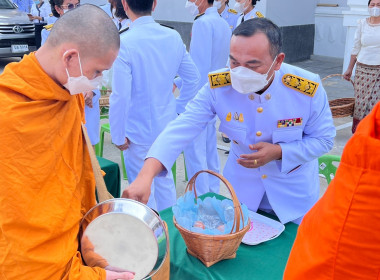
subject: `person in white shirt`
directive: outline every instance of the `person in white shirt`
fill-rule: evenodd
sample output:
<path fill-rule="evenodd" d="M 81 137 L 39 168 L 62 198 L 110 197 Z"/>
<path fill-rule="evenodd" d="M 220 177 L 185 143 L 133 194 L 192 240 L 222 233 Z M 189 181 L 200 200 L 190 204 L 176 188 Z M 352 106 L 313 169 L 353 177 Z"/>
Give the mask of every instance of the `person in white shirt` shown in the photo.
<path fill-rule="evenodd" d="M 355 92 L 355 102 L 353 118 L 352 133 L 354 133 L 358 124 L 363 118 L 369 114 L 372 109 L 380 99 L 380 0 L 369 0 L 368 2 L 369 18 L 359 20 L 355 36 L 353 50 L 352 48 L 350 63 L 344 75 L 345 80 L 350 80 L 352 75 L 353 69 L 356 63 L 354 86 Z"/>
<path fill-rule="evenodd" d="M 256 9 L 256 3 L 261 0 L 236 0 L 234 7 L 234 9 L 240 16 L 237 20 L 236 27 L 239 25 L 243 22 L 250 19 L 257 18 L 262 18 L 264 17 L 262 13 Z"/>
<path fill-rule="evenodd" d="M 44 25 L 46 25 L 47 21 L 48 18 L 51 13 L 51 7 L 49 3 L 50 2 L 46 2 L 43 0 L 34 0 L 34 4 L 32 5 L 30 14 L 28 14 L 29 20 L 33 21 L 33 22 L 35 26 L 35 31 L 36 47 L 39 48 L 41 44 L 41 32 Z"/>
<path fill-rule="evenodd" d="M 131 21 L 128 17 L 125 12 L 122 4 L 122 0 L 111 0 L 111 8 L 112 18 L 119 31 L 120 31 L 130 27 Z"/>

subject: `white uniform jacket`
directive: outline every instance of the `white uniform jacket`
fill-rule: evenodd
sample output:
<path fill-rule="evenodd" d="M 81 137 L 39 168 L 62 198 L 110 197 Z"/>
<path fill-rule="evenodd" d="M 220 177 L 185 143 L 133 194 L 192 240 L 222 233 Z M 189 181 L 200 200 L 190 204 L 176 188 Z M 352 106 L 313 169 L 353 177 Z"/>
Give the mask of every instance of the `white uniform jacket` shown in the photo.
<path fill-rule="evenodd" d="M 239 14 L 234 10 L 228 7 L 230 6 L 226 5 L 225 8 L 221 14 L 220 14 L 223 19 L 226 20 L 232 32 L 236 27 L 237 21 L 239 17 Z"/>
<path fill-rule="evenodd" d="M 126 137 L 135 144 L 142 145 L 151 145 L 168 123 L 177 117 L 176 106 L 184 106 L 195 96 L 199 81 L 199 74 L 178 32 L 155 22 L 151 16 L 142 16 L 131 23 L 129 30 L 121 34 L 121 47 L 118 56 L 113 65 L 113 76 L 112 93 L 110 97 L 110 112 L 109 116 L 112 140 L 114 144 L 119 145 L 124 144 Z M 183 85 L 180 95 L 176 100 L 172 92 L 174 78 L 177 74 L 182 77 Z"/>
<path fill-rule="evenodd" d="M 262 13 L 260 11 L 259 12 L 255 6 L 251 11 L 244 15 L 245 14 L 242 14 L 238 17 L 236 25 L 236 27 L 238 26 L 244 21 L 251 19 L 256 18 L 260 18 L 264 17 Z M 243 19 L 244 16 L 244 20 Z"/>
<path fill-rule="evenodd" d="M 240 201 L 245 204 L 251 209 L 257 209 L 258 205 L 252 205 L 252 201 L 257 200 L 258 189 L 264 189 L 272 208 L 283 223 L 295 220 L 303 216 L 313 205 L 317 201 L 319 194 L 318 157 L 326 153 L 332 148 L 335 131 L 327 97 L 318 75 L 284 63 L 276 73 L 273 82 L 263 94 L 242 94 L 232 89 L 228 68 L 209 75 L 213 89 L 207 83 L 192 101 L 186 106 L 186 111 L 168 126 L 152 146 L 147 157 L 157 158 L 169 170 L 180 152 L 207 124 L 217 114 L 221 121 L 219 130 L 227 134 L 232 141 L 231 149 L 228 160 L 224 169 L 224 174 L 234 187 Z M 236 159 L 242 154 L 252 153 L 248 146 L 259 142 L 278 143 L 282 149 L 282 159 L 270 162 L 260 168 L 248 169 L 236 163 Z M 264 194 L 259 192 L 259 202 Z"/>

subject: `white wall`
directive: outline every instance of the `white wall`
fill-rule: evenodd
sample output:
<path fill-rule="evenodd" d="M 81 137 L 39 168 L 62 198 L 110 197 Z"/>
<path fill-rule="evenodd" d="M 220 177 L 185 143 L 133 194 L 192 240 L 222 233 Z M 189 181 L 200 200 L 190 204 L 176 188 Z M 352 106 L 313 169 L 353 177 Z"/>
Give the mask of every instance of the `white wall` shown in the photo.
<path fill-rule="evenodd" d="M 314 53 L 315 55 L 330 56 L 330 57 L 343 58 L 345 53 L 346 33 L 347 28 L 343 24 L 343 11 L 348 10 L 348 7 L 342 7 L 317 7 L 315 13 L 315 30 Z"/>
<path fill-rule="evenodd" d="M 186 0 L 157 0 L 157 5 L 155 10 L 153 13 L 153 17 L 157 20 L 175 21 L 182 22 L 193 22 L 194 17 L 189 14 L 190 13 L 185 10 L 185 6 Z"/>
<path fill-rule="evenodd" d="M 290 26 L 297 25 L 314 24 L 315 21 L 314 16 L 317 0 L 267 0 L 266 11 L 266 17 L 270 19 L 279 26 Z"/>
<path fill-rule="evenodd" d="M 347 7 L 347 0 L 317 0 L 317 3 L 320 4 L 338 4 L 340 8 L 341 7 Z"/>

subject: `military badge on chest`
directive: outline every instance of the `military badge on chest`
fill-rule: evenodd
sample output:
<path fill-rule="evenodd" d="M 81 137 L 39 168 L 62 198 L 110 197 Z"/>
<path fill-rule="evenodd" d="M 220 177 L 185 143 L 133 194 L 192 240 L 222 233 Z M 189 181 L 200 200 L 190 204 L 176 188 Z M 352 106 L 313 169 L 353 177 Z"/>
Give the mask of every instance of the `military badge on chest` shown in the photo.
<path fill-rule="evenodd" d="M 297 126 L 301 126 L 302 124 L 302 118 L 294 118 L 290 119 L 278 120 L 277 127 L 278 128 L 288 127 Z"/>
<path fill-rule="evenodd" d="M 244 123 L 244 117 L 242 113 L 238 114 L 240 113 L 235 112 L 233 118 L 234 121 L 237 121 L 242 123 L 243 121 Z M 229 122 L 232 120 L 232 114 L 233 113 L 229 112 L 226 117 L 226 121 Z"/>

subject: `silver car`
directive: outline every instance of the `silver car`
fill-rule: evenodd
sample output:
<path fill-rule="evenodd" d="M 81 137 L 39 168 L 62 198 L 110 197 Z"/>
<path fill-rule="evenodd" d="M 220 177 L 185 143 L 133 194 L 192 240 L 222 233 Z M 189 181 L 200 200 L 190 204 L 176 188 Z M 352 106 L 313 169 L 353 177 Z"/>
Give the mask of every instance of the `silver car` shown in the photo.
<path fill-rule="evenodd" d="M 30 21 L 27 15 L 27 13 L 19 11 L 16 5 L 9 0 L 0 0 L 0 57 L 4 57 L 23 56 L 23 55 L 36 50 L 35 37 L 35 28 L 33 22 Z"/>

